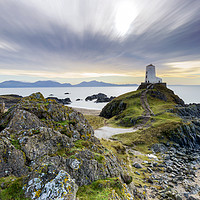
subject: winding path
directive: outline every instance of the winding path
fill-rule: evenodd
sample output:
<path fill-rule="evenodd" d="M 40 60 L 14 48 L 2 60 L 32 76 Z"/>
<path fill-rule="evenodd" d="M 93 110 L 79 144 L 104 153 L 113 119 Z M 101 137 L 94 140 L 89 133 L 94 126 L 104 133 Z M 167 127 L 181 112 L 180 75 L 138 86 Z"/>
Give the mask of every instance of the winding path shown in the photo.
<path fill-rule="evenodd" d="M 151 116 L 155 116 L 152 110 L 151 110 L 147 100 L 147 96 L 146 95 L 150 87 L 151 89 L 152 85 L 153 84 L 149 85 L 149 87 L 141 93 L 140 100 L 142 106 L 144 110 L 143 118 L 144 118 L 142 122 L 139 126 L 140 127 L 142 127 L 150 120 Z"/>
<path fill-rule="evenodd" d="M 153 117 L 154 115 L 154 114 L 152 110 L 151 110 L 147 100 L 147 94 L 148 90 L 152 87 L 152 83 L 148 88 L 141 93 L 140 100 L 142 106 L 144 110 L 143 116 L 143 121 L 137 126 L 133 128 L 115 128 L 107 126 L 102 127 L 94 131 L 96 137 L 101 138 L 107 139 L 114 135 L 124 133 L 134 132 L 141 128 L 145 126 L 150 119 L 152 115 Z"/>

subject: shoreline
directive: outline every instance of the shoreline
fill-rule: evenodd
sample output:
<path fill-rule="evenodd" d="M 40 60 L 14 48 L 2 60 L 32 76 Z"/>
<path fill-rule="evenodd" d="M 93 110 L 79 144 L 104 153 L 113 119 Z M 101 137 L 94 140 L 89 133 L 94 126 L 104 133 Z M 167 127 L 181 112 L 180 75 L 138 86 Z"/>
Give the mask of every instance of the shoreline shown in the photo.
<path fill-rule="evenodd" d="M 101 111 L 102 110 L 98 110 L 85 108 L 72 107 L 68 106 L 69 107 L 83 114 L 84 115 L 92 115 L 99 116 L 99 115 Z"/>

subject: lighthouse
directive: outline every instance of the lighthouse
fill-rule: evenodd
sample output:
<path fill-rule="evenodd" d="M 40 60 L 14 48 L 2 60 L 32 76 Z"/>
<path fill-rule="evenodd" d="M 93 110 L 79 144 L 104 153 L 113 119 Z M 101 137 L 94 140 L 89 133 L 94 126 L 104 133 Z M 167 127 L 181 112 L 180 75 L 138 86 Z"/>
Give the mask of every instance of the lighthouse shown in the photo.
<path fill-rule="evenodd" d="M 162 82 L 162 79 L 158 77 L 156 77 L 156 73 L 155 66 L 151 64 L 147 66 L 146 65 L 146 69 L 145 82 L 142 82 L 140 86 L 139 85 L 138 89 L 147 89 L 151 87 L 152 89 L 156 83 L 157 84 L 161 85 L 165 87 L 167 87 L 167 84 Z"/>
<path fill-rule="evenodd" d="M 156 77 L 155 66 L 151 64 L 147 66 L 146 65 L 146 70 L 145 83 L 151 83 L 153 84 L 158 83 L 162 83 L 162 79 L 158 77 Z"/>

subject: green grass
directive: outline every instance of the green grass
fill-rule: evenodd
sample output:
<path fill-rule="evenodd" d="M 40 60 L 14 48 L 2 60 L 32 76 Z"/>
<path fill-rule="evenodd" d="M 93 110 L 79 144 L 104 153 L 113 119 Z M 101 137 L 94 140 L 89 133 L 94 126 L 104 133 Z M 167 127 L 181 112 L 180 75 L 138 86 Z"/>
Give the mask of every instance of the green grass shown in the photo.
<path fill-rule="evenodd" d="M 57 123 L 63 126 L 68 125 L 69 125 L 69 120 L 64 120 L 66 121 L 61 121 Z"/>
<path fill-rule="evenodd" d="M 126 104 L 126 109 L 120 113 L 119 113 L 110 119 L 107 122 L 113 126 L 119 126 L 126 127 L 133 126 L 133 124 L 130 120 L 135 119 L 143 115 L 144 111 L 140 101 L 140 92 L 141 94 L 142 90 L 139 91 L 134 91 L 120 96 L 113 100 L 113 102 L 116 101 L 124 101 L 122 102 Z"/>
<path fill-rule="evenodd" d="M 104 118 L 99 116 L 93 115 L 84 115 L 84 116 L 87 120 L 94 130 L 95 130 L 104 126 L 105 126 L 107 120 Z"/>
<path fill-rule="evenodd" d="M 178 96 L 177 96 L 170 90 L 165 87 L 159 85 L 155 86 L 153 90 L 149 90 L 147 94 L 147 101 L 155 115 L 156 116 L 151 116 L 151 118 L 147 123 L 148 126 L 144 126 L 140 129 L 135 132 L 129 133 L 125 133 L 112 136 L 113 139 L 119 140 L 122 144 L 134 147 L 137 150 L 144 152 L 148 152 L 148 149 L 152 144 L 160 142 L 162 137 L 164 137 L 163 141 L 166 141 L 171 131 L 175 129 L 182 124 L 182 119 L 175 114 L 166 111 L 173 108 L 176 104 L 175 102 L 179 100 Z M 125 127 L 134 125 L 132 122 L 138 117 L 142 117 L 144 111 L 141 104 L 140 99 L 140 95 L 143 90 L 140 90 L 132 92 L 120 96 L 113 100 L 108 107 L 113 108 L 114 104 L 112 103 L 115 101 L 123 101 L 126 105 L 126 109 L 116 115 L 107 121 L 110 123 L 116 127 L 118 124 L 121 127 L 125 126 Z M 136 125 L 140 124 L 142 119 L 138 119 Z M 166 101 L 159 99 L 160 97 L 164 97 L 167 99 Z M 153 97 L 149 94 L 156 95 Z"/>
<path fill-rule="evenodd" d="M 97 160 L 98 163 L 103 163 L 103 162 L 105 159 L 106 158 L 102 155 L 97 153 L 94 153 L 94 159 Z"/>
<path fill-rule="evenodd" d="M 125 147 L 118 141 L 107 140 L 105 139 L 101 139 L 101 143 L 104 147 L 110 151 L 115 155 L 119 158 L 117 159 L 119 159 L 124 162 L 127 162 L 127 156 Z"/>
<path fill-rule="evenodd" d="M 148 94 L 147 96 L 148 102 L 150 106 L 151 109 L 155 115 L 162 114 L 164 112 L 169 109 L 174 108 L 175 104 L 176 105 L 174 102 L 168 101 L 170 102 L 166 101 L 165 101 L 155 98 L 152 97 Z"/>
<path fill-rule="evenodd" d="M 119 134 L 112 136 L 113 139 L 116 139 L 122 142 L 122 144 L 134 147 L 135 149 L 145 153 L 149 150 L 148 149 L 152 144 L 160 142 L 161 138 L 164 137 L 163 141 L 164 141 L 168 138 L 170 131 L 175 129 L 182 124 L 182 119 L 170 113 L 163 113 L 163 114 L 153 117 L 155 121 L 152 124 L 149 128 L 146 128 L 140 129 L 136 132 Z"/>
<path fill-rule="evenodd" d="M 4 184 L 4 186 L 2 189 L 0 186 L 0 199 L 3 200 L 27 200 L 30 198 L 25 198 L 24 196 L 24 192 L 22 188 L 23 186 L 23 178 L 20 178 L 12 177 L 11 176 L 9 177 L 0 178 L 0 185 Z"/>
<path fill-rule="evenodd" d="M 122 191 L 123 187 L 121 184 L 120 180 L 117 178 L 107 178 L 109 179 L 102 180 L 98 180 L 94 182 L 90 185 L 86 185 L 78 188 L 77 197 L 81 200 L 103 200 L 101 199 L 107 200 L 111 199 L 112 190 L 116 190 L 115 191 L 118 195 L 122 197 L 123 196 Z"/>
<path fill-rule="evenodd" d="M 21 149 L 21 147 L 19 141 L 20 140 L 11 139 L 11 144 L 17 149 Z"/>

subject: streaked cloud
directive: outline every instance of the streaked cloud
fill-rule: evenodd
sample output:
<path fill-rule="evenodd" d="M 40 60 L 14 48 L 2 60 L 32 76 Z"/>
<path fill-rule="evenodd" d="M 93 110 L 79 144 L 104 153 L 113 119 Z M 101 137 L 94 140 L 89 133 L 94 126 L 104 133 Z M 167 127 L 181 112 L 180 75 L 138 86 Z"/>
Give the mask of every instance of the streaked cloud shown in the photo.
<path fill-rule="evenodd" d="M 177 77 L 194 78 L 200 78 L 200 60 L 196 60 L 192 61 L 185 61 L 181 62 L 167 63 L 166 65 L 170 67 L 169 71 L 168 72 L 168 76 L 173 77 Z"/>
<path fill-rule="evenodd" d="M 200 65 L 198 58 L 200 54 L 200 7 L 199 0 L 176 0 L 172 1 L 166 0 L 153 0 L 150 2 L 146 0 L 78 0 L 8 0 L 6 1 L 0 0 L 0 73 L 11 76 L 54 78 L 58 80 L 71 77 L 75 78 L 104 77 L 108 76 L 119 77 L 127 77 L 127 80 L 131 80 L 130 77 L 142 77 L 147 64 L 152 63 L 158 66 L 158 73 L 166 77 L 189 77 L 193 76 L 198 77 Z"/>

